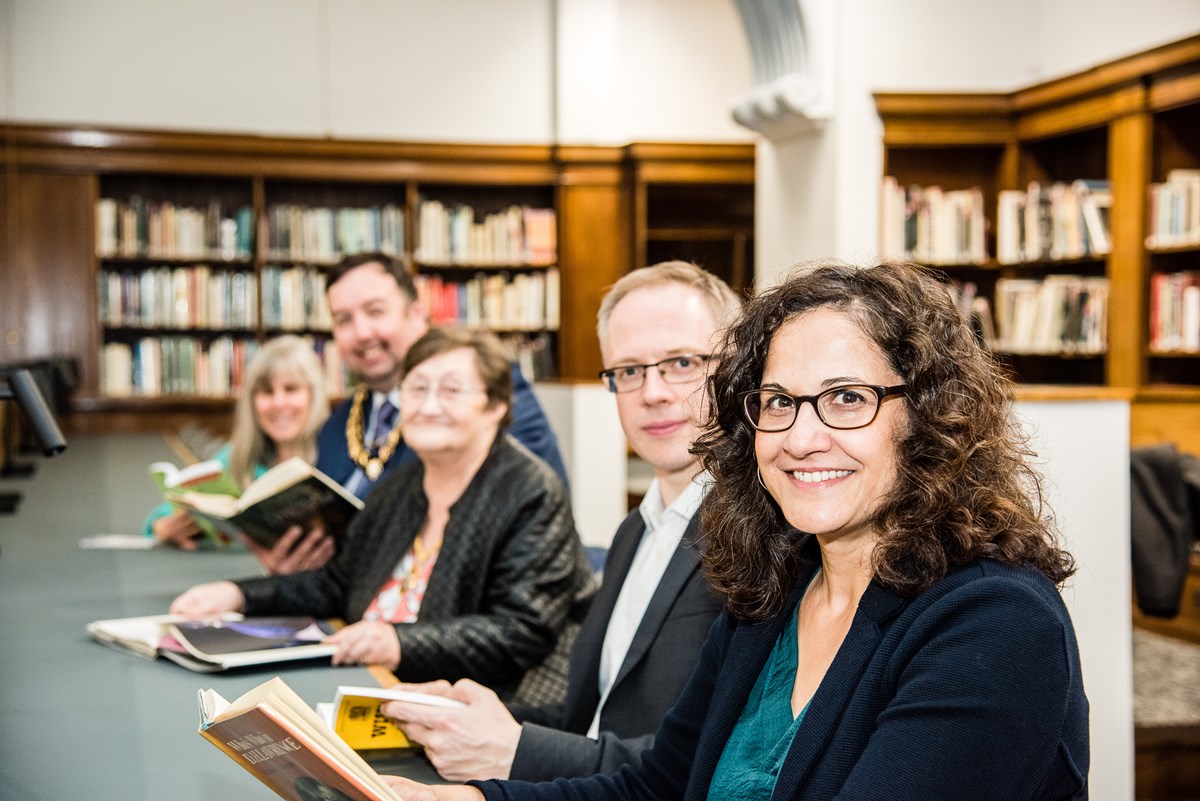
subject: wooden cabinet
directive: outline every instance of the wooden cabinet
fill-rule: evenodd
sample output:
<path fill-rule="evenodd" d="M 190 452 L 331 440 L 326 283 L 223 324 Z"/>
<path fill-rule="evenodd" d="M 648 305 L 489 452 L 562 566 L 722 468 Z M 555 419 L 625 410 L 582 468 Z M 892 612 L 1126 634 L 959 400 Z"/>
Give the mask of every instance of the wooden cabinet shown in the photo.
<path fill-rule="evenodd" d="M 640 266 L 676 259 L 694 262 L 724 279 L 738 294 L 753 288 L 754 240 L 754 145 L 705 145 L 683 146 L 641 144 L 628 147 L 630 182 L 633 197 L 634 245 L 633 261 Z"/>
<path fill-rule="evenodd" d="M 1106 296 L 1099 349 L 1079 348 L 1070 343 L 1048 347 L 1012 347 L 1011 340 L 998 335 L 997 351 L 1021 382 L 1123 387 L 1135 390 L 1133 444 L 1161 435 L 1194 452 L 1200 452 L 1196 418 L 1200 413 L 1200 349 L 1155 349 L 1150 346 L 1158 314 L 1151 300 L 1156 275 L 1200 271 L 1200 240 L 1160 248 L 1152 238 L 1151 187 L 1176 171 L 1200 168 L 1200 37 L 1194 37 L 1069 76 L 1004 94 L 876 94 L 876 103 L 884 128 L 884 173 L 901 186 L 937 187 L 940 192 L 977 189 L 982 197 L 983 258 L 935 264 L 945 275 L 989 300 L 993 321 L 1004 302 L 998 290 L 1065 275 L 1094 280 L 1087 286 L 1102 286 Z M 1005 192 L 1026 192 L 1031 183 L 1069 185 L 1083 178 L 1109 191 L 1106 246 L 1062 258 L 1013 254 L 1001 206 Z"/>
<path fill-rule="evenodd" d="M 592 380 L 600 366 L 594 320 L 604 290 L 634 266 L 669 257 L 694 259 L 740 285 L 752 285 L 753 147 L 655 144 L 606 147 L 511 146 L 339 141 L 209 134 L 5 126 L 2 262 L 3 362 L 17 362 L 52 356 L 75 357 L 82 370 L 74 404 L 76 428 L 111 427 L 122 429 L 175 426 L 186 419 L 227 417 L 241 362 L 266 338 L 288 330 L 308 336 L 325 356 L 335 394 L 345 379 L 329 341 L 323 272 L 347 252 L 376 249 L 393 252 L 412 269 L 435 321 L 486 326 L 508 339 L 534 376 Z"/>

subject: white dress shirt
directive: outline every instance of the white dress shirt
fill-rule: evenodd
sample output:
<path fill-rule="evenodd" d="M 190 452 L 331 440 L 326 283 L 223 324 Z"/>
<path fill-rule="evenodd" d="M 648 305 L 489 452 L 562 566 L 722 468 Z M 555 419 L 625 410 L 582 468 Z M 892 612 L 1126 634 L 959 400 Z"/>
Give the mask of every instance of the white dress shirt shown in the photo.
<path fill-rule="evenodd" d="M 700 504 L 711 479 L 708 473 L 699 473 L 669 507 L 664 507 L 658 478 L 653 480 L 639 507 L 646 527 L 617 599 L 607 628 L 599 665 L 599 687 L 600 701 L 586 736 L 598 738 L 601 712 L 652 597 L 683 535 Z"/>

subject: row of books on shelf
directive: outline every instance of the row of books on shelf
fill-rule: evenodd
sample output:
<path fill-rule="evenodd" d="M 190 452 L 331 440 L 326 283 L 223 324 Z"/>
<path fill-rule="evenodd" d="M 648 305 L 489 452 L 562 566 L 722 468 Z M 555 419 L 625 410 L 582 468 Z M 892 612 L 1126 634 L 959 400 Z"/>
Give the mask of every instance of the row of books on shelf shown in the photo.
<path fill-rule="evenodd" d="M 258 349 L 258 341 L 252 338 L 223 336 L 210 339 L 174 335 L 158 337 L 144 337 L 132 342 L 112 341 L 104 344 L 101 362 L 101 392 L 108 397 L 148 397 L 177 394 L 219 398 L 234 396 L 240 391 L 246 363 Z M 346 395 L 351 382 L 338 350 L 328 338 L 309 337 L 322 365 L 327 392 L 332 398 Z"/>
<path fill-rule="evenodd" d="M 215 197 L 205 206 L 186 206 L 166 200 L 149 200 L 135 194 L 128 199 L 102 198 L 96 201 L 96 253 L 99 258 L 138 258 L 248 260 L 254 253 L 254 212 L 249 205 L 230 211 Z M 557 259 L 557 227 L 555 209 L 513 205 L 500 212 L 481 215 L 470 205 L 424 200 L 420 203 L 418 260 L 428 264 L 505 265 L 552 265 Z M 379 251 L 395 255 L 405 252 L 405 209 L 397 203 L 363 207 L 331 207 L 278 203 L 267 207 L 267 258 L 328 264 L 354 252 Z"/>
<path fill-rule="evenodd" d="M 1107 254 L 1111 249 L 1109 218 L 1112 194 L 1108 180 L 1082 179 L 1070 182 L 1031 183 L 1024 189 L 998 192 L 995 234 L 996 259 L 1002 263 L 1069 259 Z M 930 264 L 982 264 L 988 260 L 987 237 L 989 229 L 982 188 L 947 191 L 935 186 L 903 186 L 892 176 L 884 178 L 881 201 L 882 249 L 885 257 L 919 261 Z"/>
<path fill-rule="evenodd" d="M 1112 196 L 1109 180 L 1080 180 L 1069 183 L 1056 181 L 1048 186 L 1032 181 L 1025 190 L 1003 190 L 998 197 L 996 250 L 998 262 L 1007 264 L 1031 261 L 1054 260 L 1104 255 L 1111 251 L 1109 220 Z"/>
<path fill-rule="evenodd" d="M 126 200 L 103 198 L 97 200 L 95 209 L 96 253 L 99 258 L 219 259 L 224 260 L 249 259 L 253 251 L 253 210 L 247 205 L 234 210 L 228 209 L 216 198 L 204 206 L 177 205 L 170 201 L 148 200 L 136 194 Z"/>
<path fill-rule="evenodd" d="M 1150 282 L 1150 350 L 1155 353 L 1200 353 L 1200 270 L 1172 273 L 1155 273 Z"/>
<path fill-rule="evenodd" d="M 312 265 L 291 267 L 268 265 L 262 270 L 262 313 L 264 325 L 269 328 L 289 331 L 312 330 L 327 331 L 331 329 L 331 317 L 326 294 L 326 274 Z"/>
<path fill-rule="evenodd" d="M 560 277 L 556 267 L 529 272 L 478 274 L 466 280 L 451 280 L 435 274 L 420 274 L 415 277 L 419 301 L 423 304 L 432 323 L 479 327 L 504 331 L 519 331 L 558 330 L 560 322 Z"/>
<path fill-rule="evenodd" d="M 424 264 L 506 265 L 551 265 L 557 261 L 556 212 L 551 208 L 534 208 L 526 206 L 511 206 L 501 212 L 480 216 L 473 207 L 463 204 L 447 204 L 434 200 L 425 200 L 420 203 L 418 218 L 419 230 L 416 259 Z"/>
<path fill-rule="evenodd" d="M 158 337 L 144 337 L 131 342 L 112 341 L 104 344 L 101 362 L 101 393 L 109 397 L 151 397 L 176 394 L 218 398 L 235 396 L 240 390 L 246 363 L 260 347 L 255 339 L 225 336 L 209 339 L 175 335 Z M 554 339 L 550 333 L 501 333 L 500 337 L 527 378 L 533 381 L 557 376 Z M 331 338 L 308 335 L 321 363 L 327 394 L 332 398 L 345 397 L 355 383 Z"/>
<path fill-rule="evenodd" d="M 268 258 L 329 263 L 351 254 L 370 251 L 379 251 L 393 255 L 404 253 L 405 244 L 405 210 L 394 202 L 380 206 L 358 207 L 313 207 L 296 204 L 273 204 L 267 208 Z"/>
<path fill-rule="evenodd" d="M 208 397 L 227 397 L 237 392 L 241 386 L 246 362 L 257 350 L 258 344 L 255 339 L 224 336 L 209 340 L 183 336 L 143 337 L 131 343 L 114 341 L 104 344 L 101 368 L 101 390 L 109 397 L 150 396 L 169 394 L 184 394 Z"/>
<path fill-rule="evenodd" d="M 1200 169 L 1174 169 L 1167 172 L 1165 182 L 1151 184 L 1149 191 L 1149 208 L 1150 230 L 1147 239 L 1147 247 L 1167 247 L 1193 245 L 1200 245 Z"/>
<path fill-rule="evenodd" d="M 1106 352 L 1108 282 L 1107 278 L 1067 275 L 1051 275 L 1042 280 L 1001 278 L 996 283 L 994 306 L 996 338 L 992 346 L 996 351 L 1021 354 L 1080 355 L 1098 355 Z"/>
<path fill-rule="evenodd" d="M 882 250 L 885 258 L 911 260 L 932 264 L 984 263 L 987 259 L 986 244 L 986 220 L 982 189 L 944 191 L 938 186 L 902 186 L 894 177 L 888 176 L 884 180 L 881 200 Z"/>
<path fill-rule="evenodd" d="M 213 268 L 202 264 L 185 267 L 162 266 L 138 271 L 101 271 L 97 278 L 98 305 L 100 324 L 109 327 L 237 329 L 254 329 L 258 319 L 258 288 L 255 274 L 248 272 Z"/>

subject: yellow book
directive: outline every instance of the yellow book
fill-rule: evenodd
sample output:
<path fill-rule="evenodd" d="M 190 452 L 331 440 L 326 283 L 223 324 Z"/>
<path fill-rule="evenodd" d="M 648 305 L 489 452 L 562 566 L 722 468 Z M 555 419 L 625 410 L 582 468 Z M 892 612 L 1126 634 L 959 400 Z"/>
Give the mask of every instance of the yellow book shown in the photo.
<path fill-rule="evenodd" d="M 420 747 L 410 742 L 393 720 L 383 715 L 380 710 L 381 705 L 388 701 L 400 701 L 449 708 L 463 707 L 461 702 L 441 696 L 395 689 L 351 686 L 339 686 L 332 708 L 332 727 L 351 748 L 357 751 L 366 750 L 407 748 Z"/>

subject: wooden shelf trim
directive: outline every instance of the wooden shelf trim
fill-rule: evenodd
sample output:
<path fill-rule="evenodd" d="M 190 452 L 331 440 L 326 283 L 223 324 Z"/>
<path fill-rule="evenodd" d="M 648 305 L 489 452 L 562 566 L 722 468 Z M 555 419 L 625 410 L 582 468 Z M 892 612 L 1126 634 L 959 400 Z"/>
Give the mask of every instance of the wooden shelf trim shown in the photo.
<path fill-rule="evenodd" d="M 670 241 L 678 241 L 701 240 L 720 241 L 743 237 L 753 237 L 754 232 L 752 228 L 736 227 L 701 226 L 694 228 L 653 227 L 646 228 L 646 236 L 647 240 Z"/>
<path fill-rule="evenodd" d="M 1135 392 L 1129 388 L 1112 387 L 1096 385 L 1078 386 L 1071 385 L 1021 384 L 1014 389 L 1014 398 L 1019 401 L 1067 401 L 1071 402 L 1092 400 L 1099 401 L 1134 401 Z"/>
<path fill-rule="evenodd" d="M 1053 104 L 1059 104 L 1082 95 L 1094 94 L 1110 90 L 1115 86 L 1141 80 L 1147 75 L 1164 72 L 1175 67 L 1200 60 L 1200 34 L 1094 67 L 1071 75 L 1038 84 L 1015 92 L 1013 98 L 1015 109 L 1022 111 Z"/>
<path fill-rule="evenodd" d="M 1200 100 L 1200 35 L 1067 76 L 1006 93 L 916 93 L 880 92 L 875 94 L 876 110 L 885 121 L 885 145 L 937 146 L 1002 144 L 1014 137 L 1024 139 L 1046 137 L 1102 125 L 1115 117 L 1145 109 L 1161 110 Z M 1012 131 L 1013 119 L 1022 121 Z"/>
<path fill-rule="evenodd" d="M 1162 111 L 1182 105 L 1200 101 L 1200 70 L 1192 72 L 1168 76 L 1155 80 L 1151 85 L 1149 90 L 1148 103 L 1149 108 L 1154 111 Z"/>
<path fill-rule="evenodd" d="M 70 403 L 73 412 L 130 411 L 146 413 L 151 412 L 229 410 L 234 400 L 233 396 L 223 397 L 188 395 L 162 394 L 164 395 L 118 397 L 99 395 L 75 395 Z"/>

